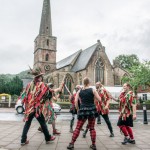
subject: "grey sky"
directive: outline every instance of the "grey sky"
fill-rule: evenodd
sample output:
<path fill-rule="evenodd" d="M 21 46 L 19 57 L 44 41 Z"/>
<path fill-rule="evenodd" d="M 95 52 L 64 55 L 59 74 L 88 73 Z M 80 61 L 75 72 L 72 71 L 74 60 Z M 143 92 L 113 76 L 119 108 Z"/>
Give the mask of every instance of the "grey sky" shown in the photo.
<path fill-rule="evenodd" d="M 114 58 L 120 54 L 137 54 L 140 60 L 149 60 L 150 54 L 150 0 L 81 0 L 51 0 L 52 24 L 53 36 L 57 36 L 57 62 L 80 49 L 84 49 L 96 43 L 99 38 L 102 44 L 102 45 L 106 47 L 106 52 L 111 62 Z M 0 0 L 0 73 L 18 73 L 24 70 L 28 69 L 29 64 L 32 68 L 33 62 L 34 40 L 39 32 L 40 23 L 42 10 L 43 0 Z"/>

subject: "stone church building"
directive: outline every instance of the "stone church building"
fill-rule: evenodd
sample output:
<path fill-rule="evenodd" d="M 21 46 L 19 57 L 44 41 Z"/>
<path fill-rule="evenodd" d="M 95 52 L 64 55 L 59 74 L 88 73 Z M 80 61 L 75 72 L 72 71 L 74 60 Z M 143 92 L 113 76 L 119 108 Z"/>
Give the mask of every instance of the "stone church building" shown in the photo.
<path fill-rule="evenodd" d="M 124 76 L 130 75 L 126 71 L 118 67 L 119 66 L 115 63 L 112 65 L 105 51 L 105 48 L 100 41 L 101 40 L 98 40 L 90 46 L 84 50 L 79 50 L 62 60 L 58 62 L 56 62 L 57 45 L 57 38 L 52 35 L 52 26 L 51 15 L 50 0 L 44 0 L 39 33 L 34 42 L 35 42 L 34 55 L 34 68 L 36 67 L 40 67 L 45 74 L 45 81 L 54 83 L 55 87 L 58 87 L 62 80 L 64 76 L 65 75 L 66 75 L 65 82 L 66 85 L 71 92 L 73 91 L 74 87 L 78 84 L 82 85 L 82 82 L 83 78 L 87 76 L 91 79 L 92 85 L 95 85 L 96 81 L 100 81 L 106 86 L 110 86 L 121 85 L 121 78 Z M 64 94 L 67 95 L 68 93 L 66 89 L 64 89 Z"/>

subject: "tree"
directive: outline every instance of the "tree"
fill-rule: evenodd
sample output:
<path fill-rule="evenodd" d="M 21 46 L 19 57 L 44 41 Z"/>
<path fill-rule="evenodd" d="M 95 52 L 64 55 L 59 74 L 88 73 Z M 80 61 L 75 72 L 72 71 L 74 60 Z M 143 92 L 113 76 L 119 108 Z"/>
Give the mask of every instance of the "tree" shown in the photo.
<path fill-rule="evenodd" d="M 22 92 L 23 87 L 23 83 L 21 79 L 17 76 L 13 77 L 12 79 L 10 78 L 6 75 L 0 75 L 0 93 L 7 93 L 12 95 L 16 94 L 14 95 L 20 95 L 21 90 Z"/>
<path fill-rule="evenodd" d="M 0 93 L 7 93 L 7 89 L 6 85 L 9 81 L 10 83 L 10 78 L 7 76 L 3 74 L 1 75 L 0 76 Z"/>
<path fill-rule="evenodd" d="M 127 76 L 122 78 L 122 82 L 125 83 L 125 82 L 129 82 L 135 91 L 136 91 L 139 86 L 150 86 L 150 61 L 146 61 L 143 63 L 141 63 L 137 66 L 133 66 L 130 70 L 130 75 L 132 76 L 128 77 Z"/>
<path fill-rule="evenodd" d="M 121 68 L 128 70 L 129 70 L 134 66 L 138 66 L 140 64 L 139 57 L 138 59 L 137 55 L 133 54 L 129 55 L 120 55 L 115 58 L 114 62 L 118 64 Z"/>

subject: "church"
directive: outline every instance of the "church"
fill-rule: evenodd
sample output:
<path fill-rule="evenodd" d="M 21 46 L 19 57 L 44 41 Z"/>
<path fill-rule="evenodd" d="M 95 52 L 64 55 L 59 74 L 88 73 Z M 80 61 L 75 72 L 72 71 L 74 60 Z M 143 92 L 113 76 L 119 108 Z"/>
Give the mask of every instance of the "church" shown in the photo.
<path fill-rule="evenodd" d="M 128 72 L 122 69 L 114 62 L 114 64 L 112 65 L 105 51 L 105 48 L 100 41 L 101 40 L 98 40 L 94 43 L 85 49 L 83 50 L 77 50 L 76 52 L 69 56 L 58 62 L 56 62 L 57 44 L 57 39 L 56 37 L 52 35 L 52 26 L 51 13 L 50 0 L 44 0 L 39 33 L 34 42 L 35 43 L 34 50 L 34 68 L 39 67 L 40 67 L 45 74 L 44 78 L 46 82 L 50 82 L 54 84 L 56 88 L 57 87 L 58 87 L 62 80 L 65 75 L 65 83 L 69 90 L 72 92 L 74 88 L 77 84 L 82 85 L 82 81 L 84 77 L 89 77 L 91 80 L 91 85 L 95 85 L 96 82 L 100 81 L 105 86 L 117 86 L 121 85 L 121 78 L 124 76 L 129 76 Z M 64 89 L 64 95 L 68 95 L 68 93 L 66 89 Z"/>

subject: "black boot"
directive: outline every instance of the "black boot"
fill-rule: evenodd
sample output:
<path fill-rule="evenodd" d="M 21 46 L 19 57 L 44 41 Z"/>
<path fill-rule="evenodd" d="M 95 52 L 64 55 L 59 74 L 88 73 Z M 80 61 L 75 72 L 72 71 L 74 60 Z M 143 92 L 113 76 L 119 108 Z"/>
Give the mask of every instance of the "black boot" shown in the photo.
<path fill-rule="evenodd" d="M 124 145 L 127 144 L 129 142 L 129 138 L 125 137 L 123 142 L 120 142 Z"/>
<path fill-rule="evenodd" d="M 101 124 L 101 118 L 100 113 L 97 118 L 97 124 Z"/>
<path fill-rule="evenodd" d="M 40 126 L 38 129 L 39 132 L 43 132 L 42 128 Z"/>
<path fill-rule="evenodd" d="M 90 148 L 94 150 L 97 150 L 96 145 L 90 145 Z"/>
<path fill-rule="evenodd" d="M 67 149 L 72 149 L 70 150 L 74 149 L 74 144 L 69 143 L 69 146 L 68 144 Z"/>
<path fill-rule="evenodd" d="M 110 137 L 114 137 L 114 133 L 112 131 L 110 134 Z"/>
<path fill-rule="evenodd" d="M 70 129 L 70 133 L 73 133 L 73 129 L 71 127 Z"/>
<path fill-rule="evenodd" d="M 132 144 L 136 144 L 135 140 L 131 139 L 128 139 L 128 142 Z"/>
<path fill-rule="evenodd" d="M 70 122 L 70 133 L 73 133 L 74 119 L 74 115 L 72 113 L 72 118 Z"/>

